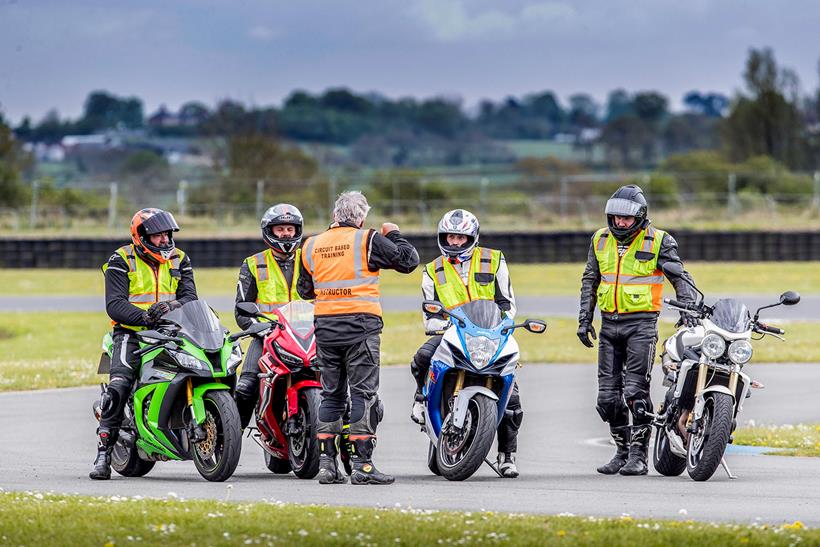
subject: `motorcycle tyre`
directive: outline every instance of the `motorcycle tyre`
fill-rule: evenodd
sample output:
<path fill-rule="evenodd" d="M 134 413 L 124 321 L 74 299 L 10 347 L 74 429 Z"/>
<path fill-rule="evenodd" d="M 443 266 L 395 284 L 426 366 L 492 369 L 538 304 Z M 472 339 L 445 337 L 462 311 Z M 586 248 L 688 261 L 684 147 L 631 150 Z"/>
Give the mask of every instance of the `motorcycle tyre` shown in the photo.
<path fill-rule="evenodd" d="M 476 431 L 471 445 L 462 460 L 455 465 L 449 467 L 442 459 L 442 444 L 446 436 L 445 434 L 440 435 L 436 452 L 436 462 L 442 476 L 451 481 L 461 481 L 470 477 L 481 467 L 491 448 L 494 440 L 497 426 L 497 409 L 496 402 L 488 397 L 479 393 L 470 400 L 472 409 L 474 404 L 478 411 L 478 422 L 475 427 Z"/>
<path fill-rule="evenodd" d="M 435 446 L 431 440 L 429 443 L 427 461 L 428 469 L 434 474 L 441 477 L 441 472 L 438 466 L 437 457 L 437 450 Z"/>
<path fill-rule="evenodd" d="M 299 395 L 299 407 L 304 413 L 307 430 L 305 435 L 304 458 L 301 464 L 293 457 L 294 452 L 291 446 L 291 437 L 288 438 L 288 445 L 289 465 L 296 476 L 302 479 L 313 479 L 319 472 L 319 444 L 316 436 L 319 406 L 321 401 L 319 388 L 309 388 L 301 391 Z"/>
<path fill-rule="evenodd" d="M 274 457 L 266 451 L 263 451 L 265 464 L 268 469 L 275 474 L 288 474 L 291 470 L 291 466 L 290 461 Z"/>
<path fill-rule="evenodd" d="M 130 447 L 126 447 L 122 439 L 118 439 L 112 452 L 111 462 L 111 466 L 113 470 L 122 476 L 127 477 L 142 477 L 152 470 L 156 462 L 143 460 L 139 456 L 139 452 L 135 444 Z"/>
<path fill-rule="evenodd" d="M 707 395 L 704 413 L 711 412 L 711 419 L 709 437 L 704 443 L 699 461 L 696 466 L 691 465 L 691 450 L 694 445 L 693 438 L 690 437 L 689 446 L 687 453 L 687 472 L 694 481 L 706 481 L 711 477 L 720 465 L 722 459 L 732 431 L 733 409 L 733 397 L 724 393 L 714 392 Z"/>
<path fill-rule="evenodd" d="M 201 460 L 197 449 L 193 447 L 193 457 L 194 463 L 201 476 L 210 482 L 223 482 L 232 476 L 239 462 L 242 442 L 242 433 L 239 415 L 235 402 L 227 390 L 209 391 L 203 397 L 205 403 L 206 413 L 215 412 L 219 420 L 217 436 L 221 433 L 222 443 L 222 455 L 216 466 L 209 470 Z"/>
<path fill-rule="evenodd" d="M 667 476 L 679 476 L 686 468 L 686 458 L 678 456 L 671 451 L 666 434 L 663 427 L 657 427 L 654 441 L 653 458 L 653 464 L 656 471 L 662 475 Z"/>

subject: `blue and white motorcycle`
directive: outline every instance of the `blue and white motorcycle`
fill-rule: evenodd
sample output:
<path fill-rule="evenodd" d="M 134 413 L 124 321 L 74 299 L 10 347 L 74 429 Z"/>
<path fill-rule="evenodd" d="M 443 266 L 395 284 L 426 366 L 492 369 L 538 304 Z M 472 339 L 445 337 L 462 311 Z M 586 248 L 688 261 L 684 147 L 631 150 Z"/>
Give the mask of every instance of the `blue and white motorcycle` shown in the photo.
<path fill-rule="evenodd" d="M 547 325 L 543 321 L 528 319 L 517 325 L 503 314 L 495 302 L 488 300 L 476 300 L 448 311 L 439 301 L 424 301 L 423 308 L 428 314 L 442 314 L 449 317 L 451 324 L 443 333 L 442 341 L 431 359 L 431 365 L 423 391 L 425 399 L 425 424 L 423 430 L 429 437 L 428 466 L 432 472 L 449 480 L 465 480 L 475 473 L 485 460 L 497 472 L 495 466 L 486 460 L 494 439 L 497 428 L 505 413 L 515 380 L 515 374 L 519 359 L 519 347 L 512 334 L 515 329 L 522 327 L 531 332 L 540 334 L 546 331 Z"/>

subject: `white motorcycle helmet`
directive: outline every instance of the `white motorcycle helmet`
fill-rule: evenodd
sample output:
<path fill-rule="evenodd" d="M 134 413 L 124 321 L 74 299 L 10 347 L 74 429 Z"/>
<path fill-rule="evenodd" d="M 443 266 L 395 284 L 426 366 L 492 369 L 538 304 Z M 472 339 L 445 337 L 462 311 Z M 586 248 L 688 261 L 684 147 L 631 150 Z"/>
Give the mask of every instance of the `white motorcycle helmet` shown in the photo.
<path fill-rule="evenodd" d="M 455 209 L 444 214 L 438 225 L 438 245 L 443 255 L 450 258 L 455 258 L 462 262 L 470 259 L 479 239 L 479 222 L 475 215 L 468 211 L 463 209 Z M 461 246 L 453 246 L 448 244 L 447 239 L 447 234 L 454 234 L 465 235 L 468 239 L 465 245 Z"/>

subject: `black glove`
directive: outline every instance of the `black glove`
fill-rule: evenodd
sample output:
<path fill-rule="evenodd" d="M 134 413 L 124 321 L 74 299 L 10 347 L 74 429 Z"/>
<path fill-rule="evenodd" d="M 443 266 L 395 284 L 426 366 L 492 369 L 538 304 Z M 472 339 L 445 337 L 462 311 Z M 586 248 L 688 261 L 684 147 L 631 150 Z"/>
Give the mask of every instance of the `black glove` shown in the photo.
<path fill-rule="evenodd" d="M 685 326 L 689 328 L 695 327 L 701 323 L 699 318 L 691 314 L 686 313 L 682 313 L 679 321 L 679 325 Z"/>
<path fill-rule="evenodd" d="M 174 300 L 172 301 L 166 301 L 155 303 L 147 310 L 152 324 L 156 324 L 163 315 L 182 306 L 178 301 Z"/>
<path fill-rule="evenodd" d="M 592 340 L 597 340 L 596 332 L 594 328 L 591 323 L 587 322 L 581 322 L 577 331 L 577 335 L 582 344 L 591 349 L 594 345 Z"/>

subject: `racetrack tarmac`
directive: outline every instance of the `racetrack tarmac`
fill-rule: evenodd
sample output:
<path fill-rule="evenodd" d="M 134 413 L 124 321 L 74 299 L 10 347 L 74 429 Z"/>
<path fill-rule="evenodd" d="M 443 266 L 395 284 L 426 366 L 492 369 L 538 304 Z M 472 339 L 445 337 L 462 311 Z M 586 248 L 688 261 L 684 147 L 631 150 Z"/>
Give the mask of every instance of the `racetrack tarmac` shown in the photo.
<path fill-rule="evenodd" d="M 261 449 L 246 437 L 238 472 L 226 483 L 209 483 L 200 478 L 191 462 L 159 462 L 146 478 L 128 479 L 115 475 L 111 481 L 97 482 L 87 479 L 95 449 L 94 421 L 90 405 L 97 396 L 97 387 L 0 394 L 0 486 L 6 490 L 34 490 L 93 495 L 166 496 L 172 493 L 180 497 L 243 500 L 275 499 L 287 502 L 336 504 L 375 507 L 401 507 L 611 516 L 649 517 L 722 521 L 781 523 L 801 520 L 805 525 L 820 526 L 820 459 L 727 453 L 727 460 L 738 480 L 729 480 L 720 468 L 710 481 L 696 484 L 685 475 L 673 478 L 659 476 L 653 469 L 647 477 L 601 476 L 594 468 L 609 459 L 614 449 L 606 444 L 607 429 L 594 410 L 596 386 L 594 365 L 530 365 L 521 369 L 519 380 L 525 415 L 519 442 L 520 479 L 501 480 L 486 466 L 466 482 L 454 483 L 432 475 L 426 468 L 427 439 L 408 418 L 413 384 L 406 366 L 383 369 L 381 392 L 386 408 L 386 418 L 379 428 L 379 443 L 374 458 L 378 467 L 397 476 L 392 486 L 321 485 L 293 477 L 272 475 L 264 466 Z M 739 420 L 772 423 L 820 422 L 816 385 L 820 385 L 820 366 L 811 364 L 752 365 L 746 371 L 768 387 L 747 400 Z M 652 393 L 657 402 L 662 390 L 656 377 Z"/>

